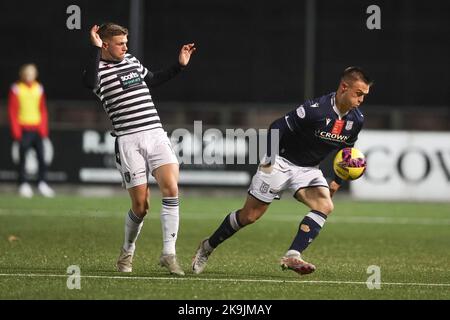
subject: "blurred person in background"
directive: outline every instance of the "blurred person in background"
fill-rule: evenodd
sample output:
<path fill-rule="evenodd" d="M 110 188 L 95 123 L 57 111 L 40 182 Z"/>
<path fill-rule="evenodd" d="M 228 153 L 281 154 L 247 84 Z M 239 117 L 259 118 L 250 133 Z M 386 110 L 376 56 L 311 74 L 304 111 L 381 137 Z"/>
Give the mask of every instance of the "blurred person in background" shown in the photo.
<path fill-rule="evenodd" d="M 19 74 L 19 80 L 12 85 L 9 92 L 8 105 L 8 110 L 12 136 L 15 142 L 19 143 L 19 174 L 18 178 L 19 186 L 19 193 L 21 197 L 30 198 L 33 196 L 33 190 L 28 180 L 25 166 L 27 153 L 32 147 L 36 152 L 38 163 L 38 190 L 40 194 L 46 197 L 54 197 L 54 191 L 49 186 L 46 181 L 46 174 L 47 168 L 44 159 L 44 139 L 48 139 L 49 130 L 48 127 L 48 117 L 45 94 L 43 87 L 37 80 L 38 75 L 38 71 L 35 64 L 25 64 L 20 67 Z"/>

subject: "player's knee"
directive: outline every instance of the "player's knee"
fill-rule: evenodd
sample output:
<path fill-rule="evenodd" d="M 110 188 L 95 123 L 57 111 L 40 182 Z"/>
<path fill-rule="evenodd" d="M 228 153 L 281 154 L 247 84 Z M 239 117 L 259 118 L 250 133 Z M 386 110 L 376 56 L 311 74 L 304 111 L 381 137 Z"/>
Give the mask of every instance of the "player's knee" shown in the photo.
<path fill-rule="evenodd" d="M 132 206 L 133 211 L 139 218 L 143 218 L 147 214 L 149 206 L 148 200 L 146 199 L 139 199 L 141 200 L 137 200 L 133 201 Z"/>
<path fill-rule="evenodd" d="M 241 209 L 239 212 L 239 222 L 244 226 L 250 224 L 252 224 L 258 220 L 261 216 L 261 214 L 258 209 Z"/>
<path fill-rule="evenodd" d="M 322 201 L 321 202 L 319 206 L 319 211 L 327 215 L 331 214 L 334 209 L 334 205 L 331 199 L 327 199 Z"/>
<path fill-rule="evenodd" d="M 168 185 L 161 187 L 161 192 L 164 198 L 165 197 L 177 197 L 178 195 L 178 188 L 177 184 L 172 184 Z"/>

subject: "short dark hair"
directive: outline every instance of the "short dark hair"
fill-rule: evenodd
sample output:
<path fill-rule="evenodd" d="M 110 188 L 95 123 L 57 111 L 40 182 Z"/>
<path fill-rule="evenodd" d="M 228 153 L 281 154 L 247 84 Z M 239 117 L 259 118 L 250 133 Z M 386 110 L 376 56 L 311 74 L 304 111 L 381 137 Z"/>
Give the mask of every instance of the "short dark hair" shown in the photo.
<path fill-rule="evenodd" d="M 373 84 L 373 80 L 369 78 L 369 77 L 365 71 L 361 68 L 356 66 L 353 66 L 346 68 L 343 73 L 341 79 L 345 81 L 351 81 L 351 82 L 360 80 L 370 86 Z"/>
<path fill-rule="evenodd" d="M 102 40 L 109 39 L 114 36 L 121 35 L 128 35 L 128 29 L 115 23 L 109 22 L 105 23 L 103 23 L 99 28 L 98 32 L 97 32 Z"/>

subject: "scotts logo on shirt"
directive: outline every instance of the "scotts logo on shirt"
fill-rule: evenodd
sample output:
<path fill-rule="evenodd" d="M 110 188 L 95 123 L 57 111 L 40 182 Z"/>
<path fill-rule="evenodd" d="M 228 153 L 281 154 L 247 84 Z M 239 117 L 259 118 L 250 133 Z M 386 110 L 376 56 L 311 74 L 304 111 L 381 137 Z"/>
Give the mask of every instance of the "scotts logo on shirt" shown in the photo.
<path fill-rule="evenodd" d="M 128 71 L 121 73 L 117 74 L 117 75 L 122 86 L 124 90 L 142 83 L 142 79 L 140 75 L 137 71 Z"/>

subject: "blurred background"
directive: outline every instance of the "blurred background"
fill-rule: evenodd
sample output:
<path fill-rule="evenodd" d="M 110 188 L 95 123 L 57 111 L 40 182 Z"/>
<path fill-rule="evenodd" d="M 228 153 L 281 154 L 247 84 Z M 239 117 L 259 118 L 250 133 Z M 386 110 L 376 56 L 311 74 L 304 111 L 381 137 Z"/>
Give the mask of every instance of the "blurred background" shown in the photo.
<path fill-rule="evenodd" d="M 197 49 L 187 69 L 165 85 L 152 90 L 152 95 L 165 129 L 169 132 L 179 128 L 194 131 L 194 121 L 202 121 L 203 130 L 216 127 L 224 132 L 227 128 L 266 129 L 274 119 L 295 108 L 305 100 L 336 90 L 341 72 L 350 65 L 362 66 L 376 82 L 361 108 L 365 116 L 365 127 L 358 146 L 368 157 L 368 173 L 351 187 L 344 185 L 352 197 L 364 199 L 397 199 L 450 201 L 450 2 L 442 0 L 422 2 L 402 0 L 394 1 L 333 1 L 317 0 L 295 1 L 280 0 L 276 2 L 220 0 L 166 1 L 63 1 L 2 1 L 0 5 L 3 46 L 0 62 L 0 182 L 5 191 L 14 189 L 17 178 L 17 155 L 10 132 L 7 109 L 8 93 L 13 82 L 17 80 L 19 67 L 25 63 L 34 62 L 39 68 L 39 81 L 43 84 L 47 98 L 51 145 L 46 145 L 46 159 L 49 164 L 48 182 L 55 187 L 75 186 L 120 185 L 120 177 L 114 166 L 114 139 L 109 135 L 110 123 L 100 104 L 91 92 L 82 86 L 81 75 L 89 50 L 89 30 L 92 25 L 112 21 L 129 27 L 129 50 L 151 70 L 158 70 L 175 62 L 182 44 L 195 41 Z M 257 165 L 199 165 L 182 165 L 181 186 L 186 187 L 206 187 L 219 193 L 223 188 L 245 190 Z M 367 24 L 372 14 L 366 11 L 371 4 L 380 7 L 380 29 L 369 29 Z M 68 29 L 73 11 L 67 11 L 72 4 L 80 9 L 80 28 Z M 26 167 L 31 179 L 36 179 L 37 164 L 31 153 Z M 323 165 L 324 174 L 331 179 L 330 158 Z M 188 146 L 183 152 L 202 152 Z"/>

